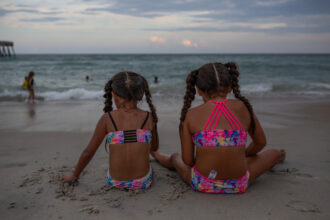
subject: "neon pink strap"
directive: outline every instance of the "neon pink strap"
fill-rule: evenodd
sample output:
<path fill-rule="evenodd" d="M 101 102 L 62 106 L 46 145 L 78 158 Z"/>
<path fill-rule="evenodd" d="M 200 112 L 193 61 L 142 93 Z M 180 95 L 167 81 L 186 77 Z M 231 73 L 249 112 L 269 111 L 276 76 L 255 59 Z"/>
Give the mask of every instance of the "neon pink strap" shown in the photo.
<path fill-rule="evenodd" d="M 228 107 L 225 103 L 229 99 L 225 99 L 225 100 L 221 102 L 213 101 L 208 101 L 216 104 L 212 111 L 205 125 L 204 130 L 211 130 L 212 125 L 215 118 L 217 118 L 214 125 L 214 130 L 216 129 L 217 125 L 222 114 L 224 115 L 230 124 L 232 128 L 233 129 L 242 130 L 242 127 L 238 119 L 237 118 Z"/>
<path fill-rule="evenodd" d="M 224 111 L 224 115 L 229 123 L 230 123 L 232 129 L 235 129 L 235 126 L 234 126 L 230 117 L 226 111 Z M 224 109 L 226 110 L 225 107 Z"/>
<path fill-rule="evenodd" d="M 222 115 L 224 108 L 224 103 L 220 103 L 222 104 L 218 104 L 221 106 L 220 113 L 219 113 L 215 124 L 213 129 L 215 130 L 218 123 L 221 115 Z"/>
<path fill-rule="evenodd" d="M 208 125 L 211 118 L 214 112 L 217 107 L 217 106 L 216 104 L 212 111 L 205 125 L 204 130 L 207 130 L 207 125 Z"/>
<path fill-rule="evenodd" d="M 216 117 L 217 114 L 218 116 L 218 113 L 221 107 L 221 104 L 217 103 L 216 102 L 215 108 L 217 108 L 217 110 L 213 116 L 211 122 L 209 124 L 209 130 L 210 130 L 214 120 Z"/>
<path fill-rule="evenodd" d="M 237 118 L 228 107 L 228 106 L 225 105 L 226 114 L 227 113 L 229 113 L 229 116 L 233 122 L 234 122 L 237 127 L 237 129 L 243 130 L 242 129 L 242 127 L 238 119 Z"/>

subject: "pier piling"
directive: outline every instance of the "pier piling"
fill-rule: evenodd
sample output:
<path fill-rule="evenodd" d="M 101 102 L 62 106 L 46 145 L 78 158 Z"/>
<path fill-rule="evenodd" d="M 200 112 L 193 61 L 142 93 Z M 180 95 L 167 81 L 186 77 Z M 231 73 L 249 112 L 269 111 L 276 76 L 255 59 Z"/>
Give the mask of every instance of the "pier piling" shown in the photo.
<path fill-rule="evenodd" d="M 1 57 L 10 56 L 16 56 L 14 48 L 14 43 L 9 41 L 0 41 L 0 55 Z"/>

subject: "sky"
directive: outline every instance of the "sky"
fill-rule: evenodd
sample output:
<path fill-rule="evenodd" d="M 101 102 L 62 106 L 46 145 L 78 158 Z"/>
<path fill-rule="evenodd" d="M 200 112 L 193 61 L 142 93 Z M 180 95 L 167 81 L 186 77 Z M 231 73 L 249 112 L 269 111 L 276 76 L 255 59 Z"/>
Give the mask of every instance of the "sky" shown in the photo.
<path fill-rule="evenodd" d="M 55 0 L 0 0 L 0 40 L 14 41 L 16 53 L 330 53 L 330 0 L 160 0 Z"/>

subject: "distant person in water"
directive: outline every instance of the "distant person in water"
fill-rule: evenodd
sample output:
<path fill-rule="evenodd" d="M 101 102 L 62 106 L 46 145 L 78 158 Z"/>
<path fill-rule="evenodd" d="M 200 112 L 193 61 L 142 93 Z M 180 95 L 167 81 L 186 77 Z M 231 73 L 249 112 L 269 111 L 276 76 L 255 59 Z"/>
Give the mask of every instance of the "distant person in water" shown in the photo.
<path fill-rule="evenodd" d="M 157 85 L 158 81 L 158 77 L 156 75 L 154 78 L 154 83 L 156 83 Z"/>
<path fill-rule="evenodd" d="M 85 78 L 85 79 L 87 83 L 90 79 L 88 75 L 87 74 Z"/>
<path fill-rule="evenodd" d="M 24 81 L 22 85 L 22 89 L 27 90 L 28 90 L 28 76 L 25 76 L 25 77 Z"/>
<path fill-rule="evenodd" d="M 33 104 L 34 102 L 35 96 L 34 91 L 34 87 L 33 89 L 34 83 L 34 78 L 33 80 L 34 74 L 34 73 L 35 72 L 31 71 L 28 76 L 27 79 L 27 88 L 29 92 L 28 101 L 29 103 L 32 99 Z"/>

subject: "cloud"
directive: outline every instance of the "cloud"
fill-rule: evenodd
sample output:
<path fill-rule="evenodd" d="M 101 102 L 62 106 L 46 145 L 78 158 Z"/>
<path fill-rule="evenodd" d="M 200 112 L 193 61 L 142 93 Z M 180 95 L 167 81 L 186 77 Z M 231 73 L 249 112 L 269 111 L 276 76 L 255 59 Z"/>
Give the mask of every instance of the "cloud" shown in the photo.
<path fill-rule="evenodd" d="M 40 13 L 39 11 L 32 9 L 19 9 L 9 10 L 2 8 L 0 8 L 0 17 L 7 15 L 7 14 L 20 12 L 29 13 Z"/>
<path fill-rule="evenodd" d="M 193 42 L 189 40 L 182 40 L 182 44 L 187 47 L 193 47 L 197 48 L 198 46 L 198 44 Z"/>
<path fill-rule="evenodd" d="M 67 19 L 56 17 L 44 17 L 40 18 L 34 18 L 20 19 L 20 21 L 27 22 L 54 22 L 62 20 L 66 20 Z"/>
<path fill-rule="evenodd" d="M 256 4 L 258 6 L 263 6 L 267 7 L 279 5 L 287 3 L 290 1 L 295 1 L 293 0 L 268 0 L 266 1 L 257 1 Z"/>
<path fill-rule="evenodd" d="M 288 25 L 284 23 L 265 23 L 263 24 L 259 24 L 254 27 L 257 29 L 269 29 L 280 28 L 285 27 Z"/>
<path fill-rule="evenodd" d="M 162 2 L 151 0 L 128 0 L 122 1 L 116 0 L 118 1 L 111 1 L 111 3 L 99 2 L 100 7 L 92 7 L 85 10 L 88 11 L 102 11 L 111 13 L 141 17 L 156 17 L 174 13 L 193 12 L 210 11 L 210 14 L 216 14 L 225 19 L 231 18 L 229 19 L 237 18 L 243 20 L 250 17 L 268 17 L 278 15 L 293 16 L 299 14 L 312 14 L 329 13 L 330 7 L 328 0 L 316 0 L 312 1 L 308 0 L 241 0 L 175 0 L 160 1 Z M 229 12 L 225 17 L 223 13 L 220 13 L 224 11 Z M 208 17 L 208 14 L 197 16 L 200 17 Z"/>
<path fill-rule="evenodd" d="M 27 6 L 19 6 L 24 8 L 8 9 L 0 8 L 0 17 L 2 17 L 9 14 L 18 13 L 26 13 L 42 15 L 53 15 L 60 14 L 61 12 L 55 9 L 46 11 L 44 11 L 33 9 L 29 9 L 25 7 Z"/>
<path fill-rule="evenodd" d="M 321 32 L 329 32 L 329 25 L 324 23 L 322 19 L 315 19 L 310 16 L 325 16 L 330 15 L 330 5 L 329 0 L 265 0 L 169 0 L 160 2 L 152 0 L 138 0 L 113 1 L 105 3 L 103 0 L 94 0 L 93 3 L 98 2 L 100 6 L 90 6 L 80 13 L 97 15 L 98 12 L 102 12 L 139 17 L 150 19 L 173 15 L 177 15 L 183 19 L 175 24 L 151 26 L 142 27 L 143 30 L 154 30 L 159 29 L 162 31 L 172 31 L 176 30 L 181 31 L 189 30 L 196 31 L 201 31 L 208 30 L 211 32 L 232 31 L 269 32 L 285 32 L 290 33 L 299 32 L 312 33 L 316 28 Z M 254 26 L 244 26 L 236 25 L 236 23 L 254 23 Z M 304 28 L 300 28 L 306 23 L 313 23 L 315 24 Z M 303 18 L 300 22 L 296 17 Z"/>
<path fill-rule="evenodd" d="M 165 43 L 166 41 L 166 39 L 161 37 L 155 36 L 151 36 L 150 39 L 151 42 L 156 43 Z"/>

